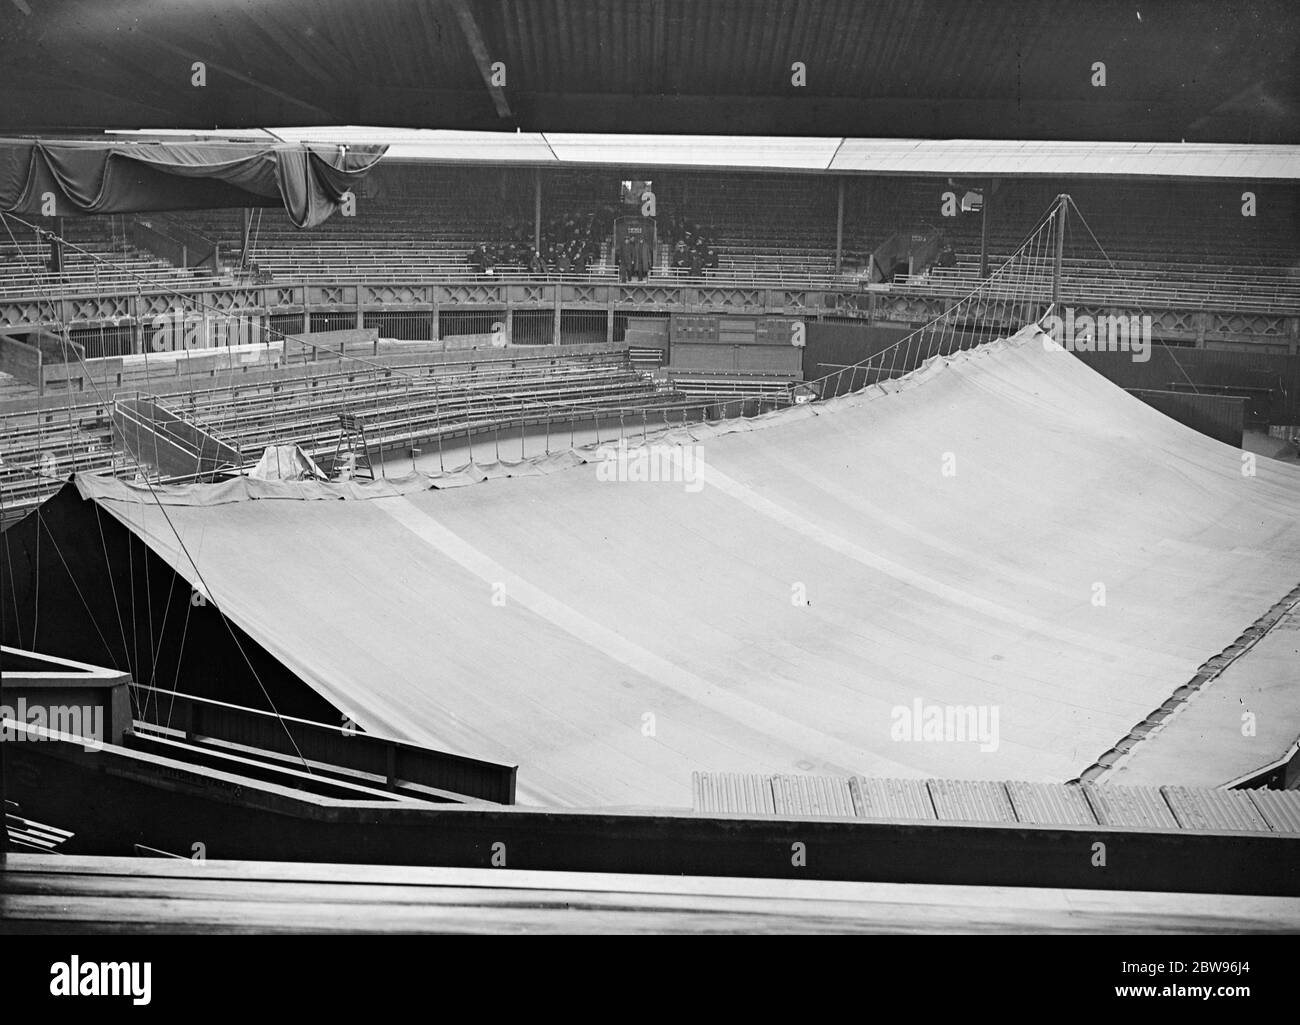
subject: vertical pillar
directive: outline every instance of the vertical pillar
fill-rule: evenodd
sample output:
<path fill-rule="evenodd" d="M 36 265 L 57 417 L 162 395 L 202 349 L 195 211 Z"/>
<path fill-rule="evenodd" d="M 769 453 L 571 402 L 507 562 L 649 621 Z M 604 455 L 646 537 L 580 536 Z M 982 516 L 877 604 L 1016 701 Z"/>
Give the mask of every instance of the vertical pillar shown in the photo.
<path fill-rule="evenodd" d="M 845 186 L 844 178 L 840 177 L 838 181 L 836 235 L 835 258 L 835 271 L 837 275 L 841 272 L 842 264 L 843 223 L 844 216 Z"/>
<path fill-rule="evenodd" d="M 557 346 L 561 344 L 561 313 L 562 291 L 563 285 L 557 281 L 554 286 L 554 305 L 553 328 L 552 344 Z"/>
<path fill-rule="evenodd" d="M 981 280 L 986 279 L 988 275 L 987 242 L 987 228 L 988 208 L 992 192 L 992 182 L 990 181 L 983 190 L 983 201 L 981 205 L 980 275 Z"/>
<path fill-rule="evenodd" d="M 540 167 L 535 169 L 534 182 L 534 249 L 540 250 L 541 242 L 542 196 L 542 172 Z"/>
<path fill-rule="evenodd" d="M 56 228 L 54 234 L 48 237 L 50 245 L 49 268 L 53 273 L 62 274 L 64 269 L 64 260 L 63 241 L 66 236 L 64 223 L 64 219 L 61 215 L 56 221 Z"/>
<path fill-rule="evenodd" d="M 1056 228 L 1057 232 L 1053 270 L 1052 303 L 1057 308 L 1054 312 L 1059 316 L 1060 289 L 1062 272 L 1064 239 L 1066 223 L 1066 204 L 1068 197 L 1065 193 L 1057 196 Z"/>
<path fill-rule="evenodd" d="M 251 234 L 251 229 L 252 213 L 251 208 L 243 208 L 241 248 L 241 254 L 239 268 L 241 271 L 247 269 L 249 254 L 249 246 Z"/>
<path fill-rule="evenodd" d="M 144 353 L 144 327 L 142 313 L 142 290 L 138 285 L 136 291 L 131 300 L 132 318 L 134 322 L 132 352 L 136 354 Z"/>

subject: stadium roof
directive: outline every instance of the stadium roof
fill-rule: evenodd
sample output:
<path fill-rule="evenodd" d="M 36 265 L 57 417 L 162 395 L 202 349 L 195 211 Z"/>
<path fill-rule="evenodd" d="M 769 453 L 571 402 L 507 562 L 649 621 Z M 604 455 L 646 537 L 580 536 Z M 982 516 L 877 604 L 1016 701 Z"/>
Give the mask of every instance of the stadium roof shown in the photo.
<path fill-rule="evenodd" d="M 647 170 L 654 168 L 789 171 L 900 176 L 1093 177 L 1173 179 L 1238 179 L 1256 181 L 1300 181 L 1300 146 L 1215 144 L 1067 142 L 662 135 L 525 133 L 507 133 L 338 126 L 274 128 L 274 135 L 285 142 L 388 146 L 385 161 L 541 166 L 601 166 Z M 171 137 L 268 139 L 264 131 L 202 133 L 176 132 Z M 144 132 L 141 138 L 168 138 L 168 133 Z"/>
<path fill-rule="evenodd" d="M 1225 4 L 1218 0 L 989 0 L 594 0 L 118 0 L 10 0 L 0 41 L 0 131 L 54 132 L 147 127 L 246 127 L 298 123 L 540 131 L 665 132 L 954 138 L 1020 138 L 1300 142 L 1300 8 L 1291 0 Z M 1092 80 L 1097 61 L 1107 65 L 1104 88 Z M 196 62 L 205 70 L 202 85 L 192 82 Z M 505 80 L 491 78 L 497 62 Z"/>

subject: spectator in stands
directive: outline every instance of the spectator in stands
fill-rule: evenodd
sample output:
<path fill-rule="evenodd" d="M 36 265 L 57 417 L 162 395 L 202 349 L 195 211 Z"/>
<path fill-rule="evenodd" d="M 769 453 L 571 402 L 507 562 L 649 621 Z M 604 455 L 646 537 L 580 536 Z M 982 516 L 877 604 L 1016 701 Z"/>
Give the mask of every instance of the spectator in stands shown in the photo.
<path fill-rule="evenodd" d="M 688 273 L 692 277 L 702 277 L 706 270 L 718 268 L 718 252 L 703 230 L 692 220 L 670 214 L 661 219 L 662 239 L 672 246 L 670 262 L 674 270 Z"/>
<path fill-rule="evenodd" d="M 697 238 L 689 251 L 690 272 L 692 277 L 698 278 L 703 276 L 704 260 L 704 256 L 702 244 Z"/>
<path fill-rule="evenodd" d="M 612 231 L 614 213 L 611 207 L 585 210 L 564 210 L 549 217 L 543 224 L 539 239 L 534 238 L 534 225 L 512 219 L 505 223 L 503 240 L 495 244 L 480 243 L 470 255 L 470 261 L 480 273 L 491 273 L 496 266 L 519 268 L 534 274 L 550 272 L 569 273 L 583 273 L 593 264 L 600 260 L 602 243 Z"/>
<path fill-rule="evenodd" d="M 685 240 L 679 238 L 673 246 L 671 264 L 672 268 L 677 271 L 683 271 L 689 268 L 690 263 L 689 252 Z"/>

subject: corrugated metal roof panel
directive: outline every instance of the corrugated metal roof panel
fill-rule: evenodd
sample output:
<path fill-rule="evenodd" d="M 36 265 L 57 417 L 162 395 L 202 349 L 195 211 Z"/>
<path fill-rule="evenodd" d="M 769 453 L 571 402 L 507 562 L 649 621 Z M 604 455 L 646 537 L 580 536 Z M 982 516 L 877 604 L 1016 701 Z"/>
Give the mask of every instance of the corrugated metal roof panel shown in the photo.
<path fill-rule="evenodd" d="M 1103 825 L 1127 827 L 1154 828 L 1178 828 L 1178 823 L 1161 793 L 1157 789 L 1099 784 L 1083 784 L 1083 789 L 1097 817 L 1098 822 Z"/>
<path fill-rule="evenodd" d="M 1178 786 L 1166 786 L 1160 788 L 1182 828 L 1212 831 L 1225 830 L 1267 832 L 1270 826 L 1246 794 L 1238 791 Z"/>
<path fill-rule="evenodd" d="M 929 780 L 928 785 L 938 819 L 942 821 L 985 822 L 1016 822 L 1016 817 L 1004 784 L 1000 782 L 961 780 Z"/>
<path fill-rule="evenodd" d="M 895 819 L 934 820 L 936 816 L 930 793 L 923 780 L 913 779 L 890 779 L 857 777 L 852 780 L 852 791 L 858 817 L 869 819 Z"/>
<path fill-rule="evenodd" d="M 1130 828 L 1270 832 L 1300 835 L 1300 791 L 1238 791 L 1168 786 L 1159 789 L 1098 784 L 1075 785 L 957 780 L 934 780 L 696 772 L 692 775 L 695 811 L 702 814 L 779 815 L 793 817 L 853 817 L 872 820 L 966 822 L 1086 827 L 1097 824 Z"/>
<path fill-rule="evenodd" d="M 774 807 L 770 778 L 754 774 L 694 772 L 693 779 L 696 812 L 708 813 L 774 814 Z"/>
<path fill-rule="evenodd" d="M 758 776 L 743 774 L 725 774 L 722 780 L 723 791 L 726 802 L 732 806 L 750 813 L 772 814 L 775 809 L 770 780 L 765 776 Z"/>
<path fill-rule="evenodd" d="M 795 775 L 780 775 L 771 777 L 771 788 L 776 814 L 792 816 L 831 816 L 854 817 L 854 805 L 847 778 Z"/>
<path fill-rule="evenodd" d="M 1005 784 L 1017 818 L 1022 823 L 1040 825 L 1095 825 L 1098 821 L 1079 786 L 1011 781 Z"/>
<path fill-rule="evenodd" d="M 1247 794 L 1273 830 L 1280 833 L 1300 834 L 1300 791 L 1289 790 L 1285 791 L 1262 789 L 1242 792 Z"/>

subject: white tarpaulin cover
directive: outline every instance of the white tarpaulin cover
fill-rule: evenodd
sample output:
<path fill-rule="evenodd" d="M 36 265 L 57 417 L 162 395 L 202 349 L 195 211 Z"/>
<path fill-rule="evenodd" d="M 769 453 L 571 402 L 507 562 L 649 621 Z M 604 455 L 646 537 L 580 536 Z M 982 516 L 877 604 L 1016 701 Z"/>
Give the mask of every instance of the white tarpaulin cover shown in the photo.
<path fill-rule="evenodd" d="M 1262 458 L 1248 476 L 1241 452 L 1186 429 L 1115 387 L 1068 353 L 1047 351 L 1033 330 L 927 366 L 899 383 L 733 425 L 673 431 L 655 444 L 686 443 L 673 463 L 688 479 L 647 483 L 635 446 L 613 463 L 594 450 L 518 465 L 475 466 L 447 476 L 342 484 L 248 481 L 157 490 L 166 518 L 149 490 L 104 478 L 80 477 L 79 487 L 192 580 L 171 527 L 183 537 L 219 609 L 363 727 L 518 766 L 520 800 L 571 805 L 690 805 L 692 770 L 1065 781 L 1078 775 L 1300 580 L 1300 469 Z M 920 725 L 948 706 L 975 706 L 983 735 L 925 732 Z"/>
<path fill-rule="evenodd" d="M 259 461 L 249 472 L 249 477 L 258 480 L 277 480 L 298 481 L 320 479 L 325 477 L 313 461 L 299 446 L 292 444 L 266 446 Z"/>

